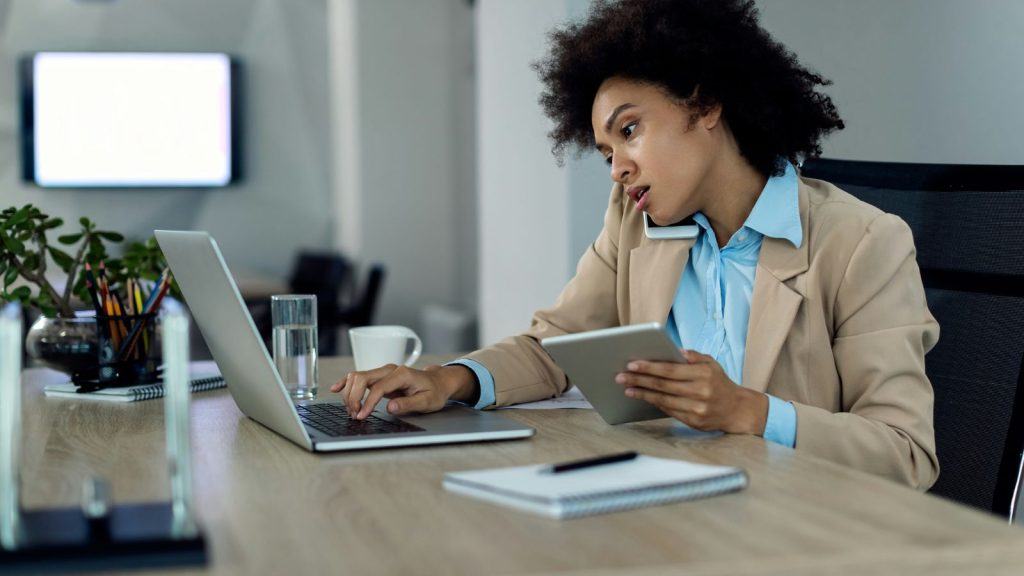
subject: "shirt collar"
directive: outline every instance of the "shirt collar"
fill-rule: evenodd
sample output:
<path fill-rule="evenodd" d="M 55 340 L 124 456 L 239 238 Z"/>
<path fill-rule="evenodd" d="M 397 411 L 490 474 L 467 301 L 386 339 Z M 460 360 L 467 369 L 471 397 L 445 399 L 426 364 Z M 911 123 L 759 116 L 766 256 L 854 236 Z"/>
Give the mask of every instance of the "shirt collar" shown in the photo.
<path fill-rule="evenodd" d="M 798 196 L 798 180 L 796 171 L 791 163 L 787 162 L 783 175 L 769 177 L 760 195 L 746 221 L 744 226 L 758 232 L 767 237 L 786 239 L 797 248 L 801 246 L 803 235 L 802 225 L 800 219 Z"/>
<path fill-rule="evenodd" d="M 786 168 L 782 175 L 769 178 L 743 226 L 767 237 L 786 239 L 798 249 L 801 245 L 803 236 L 799 210 L 798 181 L 796 170 L 791 163 L 786 162 Z M 705 236 L 711 238 L 714 234 L 710 223 L 701 212 L 694 214 L 694 219 L 701 227 Z"/>

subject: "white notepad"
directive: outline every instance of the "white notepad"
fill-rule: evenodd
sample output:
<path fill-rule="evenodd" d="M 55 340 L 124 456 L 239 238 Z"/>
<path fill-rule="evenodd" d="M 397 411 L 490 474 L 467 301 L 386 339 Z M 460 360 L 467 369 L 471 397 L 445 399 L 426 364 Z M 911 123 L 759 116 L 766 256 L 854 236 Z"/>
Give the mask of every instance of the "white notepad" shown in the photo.
<path fill-rule="evenodd" d="M 114 402 L 133 402 L 161 398 L 165 395 L 165 391 L 162 383 L 146 384 L 132 386 L 105 388 L 80 394 L 76 385 L 71 382 L 60 382 L 45 385 L 43 390 L 46 397 L 82 400 L 90 400 Z M 214 362 L 210 361 L 198 361 L 190 364 L 190 392 L 195 393 L 225 387 L 225 382 Z"/>
<path fill-rule="evenodd" d="M 506 506 L 553 518 L 570 518 L 705 497 L 743 489 L 747 484 L 747 474 L 740 468 L 708 465 L 641 455 L 633 460 L 556 474 L 549 473 L 550 465 L 537 465 L 447 473 L 442 486 L 447 490 Z"/>

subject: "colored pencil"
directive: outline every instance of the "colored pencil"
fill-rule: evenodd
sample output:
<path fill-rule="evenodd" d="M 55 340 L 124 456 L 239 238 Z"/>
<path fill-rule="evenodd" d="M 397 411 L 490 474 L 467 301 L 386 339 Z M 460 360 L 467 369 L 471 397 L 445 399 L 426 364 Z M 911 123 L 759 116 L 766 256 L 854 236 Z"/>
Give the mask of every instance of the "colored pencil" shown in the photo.
<path fill-rule="evenodd" d="M 143 309 L 143 302 L 141 294 L 141 289 L 137 281 L 134 285 L 133 297 L 135 301 L 135 308 L 138 314 L 141 314 Z"/>
<path fill-rule="evenodd" d="M 105 262 L 101 260 L 99 264 L 99 277 L 103 285 L 104 289 L 109 290 L 109 283 L 108 285 L 105 269 Z"/>
<path fill-rule="evenodd" d="M 102 315 L 103 313 L 103 309 L 93 283 L 88 277 L 86 281 L 87 290 L 89 293 L 93 303 L 96 313 Z"/>
<path fill-rule="evenodd" d="M 111 292 L 114 311 L 121 334 L 123 339 L 127 334 L 127 329 L 124 322 L 126 313 L 120 297 L 116 290 Z"/>
<path fill-rule="evenodd" d="M 117 357 L 123 359 L 125 355 L 135 344 L 138 340 L 139 334 L 145 332 L 144 328 L 150 318 L 149 314 L 156 310 L 169 288 L 170 284 L 169 270 L 165 270 L 161 276 L 160 284 L 154 288 L 147 302 L 143 308 L 142 317 L 139 322 L 134 325 L 126 340 L 117 352 Z"/>
<path fill-rule="evenodd" d="M 97 309 L 97 313 L 101 315 L 105 313 L 105 307 L 104 303 L 97 294 L 97 291 L 102 292 L 101 287 L 93 273 L 90 263 L 86 262 L 85 265 L 87 285 L 89 288 L 94 300 L 94 303 Z"/>
<path fill-rule="evenodd" d="M 153 289 L 146 300 L 142 308 L 142 313 L 144 314 L 148 312 L 161 287 L 164 283 L 169 273 L 169 271 L 165 269 L 161 275 L 158 283 Z"/>
<path fill-rule="evenodd" d="M 122 342 L 127 342 L 129 330 L 126 322 L 127 318 L 127 310 L 123 303 L 121 298 L 116 290 L 112 290 L 111 292 L 115 313 L 117 317 L 117 323 L 120 333 Z M 131 347 L 128 351 L 128 356 L 131 356 L 134 351 Z"/>
<path fill-rule="evenodd" d="M 133 326 L 135 322 L 139 321 L 135 307 L 135 302 L 133 294 L 133 290 L 134 280 L 130 278 L 125 281 L 125 296 L 122 301 L 124 310 L 129 326 Z M 136 348 L 132 351 L 132 355 L 137 359 L 140 358 L 140 351 L 137 345 Z"/>
<path fill-rule="evenodd" d="M 110 331 L 110 337 L 113 344 L 117 348 L 120 344 L 120 332 L 116 325 L 114 318 L 115 317 L 112 300 L 109 296 L 108 292 L 101 286 L 101 302 L 103 303 L 105 312 L 108 319 L 108 328 Z"/>
<path fill-rule="evenodd" d="M 130 297 L 135 301 L 134 309 L 137 315 L 141 315 L 143 312 L 143 300 L 141 294 L 141 289 L 138 282 L 133 282 L 133 293 Z M 143 354 L 148 357 L 149 353 L 149 344 L 148 333 L 144 331 L 143 334 Z"/>
<path fill-rule="evenodd" d="M 150 306 L 150 311 L 157 309 L 168 291 L 171 283 L 171 276 L 165 271 L 162 283 L 159 289 L 159 293 L 154 301 Z"/>
<path fill-rule="evenodd" d="M 91 282 L 94 295 L 98 290 L 97 303 L 97 316 L 104 316 L 108 317 L 107 328 L 110 334 L 110 339 L 116 348 L 119 339 L 119 335 L 113 322 L 112 315 L 113 310 L 109 307 L 109 303 L 104 286 L 95 276 L 90 263 L 86 262 L 85 265 L 87 283 Z"/>
<path fill-rule="evenodd" d="M 136 314 L 132 287 L 133 285 L 133 281 L 130 277 L 125 283 L 125 297 L 123 300 L 125 314 L 132 317 Z"/>

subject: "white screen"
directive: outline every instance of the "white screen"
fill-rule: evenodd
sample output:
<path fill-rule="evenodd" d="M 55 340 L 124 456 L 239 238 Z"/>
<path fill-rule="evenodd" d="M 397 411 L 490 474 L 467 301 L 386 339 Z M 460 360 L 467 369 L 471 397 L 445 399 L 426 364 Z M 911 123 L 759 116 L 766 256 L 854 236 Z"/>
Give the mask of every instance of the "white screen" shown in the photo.
<path fill-rule="evenodd" d="M 36 182 L 43 186 L 79 187 L 112 186 L 223 186 L 231 180 L 231 61 L 225 54 L 71 53 L 40 53 L 34 56 L 34 168 Z"/>

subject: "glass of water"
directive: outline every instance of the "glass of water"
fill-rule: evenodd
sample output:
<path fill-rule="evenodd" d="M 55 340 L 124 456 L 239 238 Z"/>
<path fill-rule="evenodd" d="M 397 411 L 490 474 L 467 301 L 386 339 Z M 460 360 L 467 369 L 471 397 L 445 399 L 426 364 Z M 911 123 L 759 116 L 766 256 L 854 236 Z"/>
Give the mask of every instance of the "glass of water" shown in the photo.
<path fill-rule="evenodd" d="M 290 395 L 295 399 L 314 399 L 317 392 L 318 371 L 317 352 L 318 344 L 317 321 L 317 303 L 315 295 L 273 295 L 271 301 L 273 359 L 282 380 Z"/>

